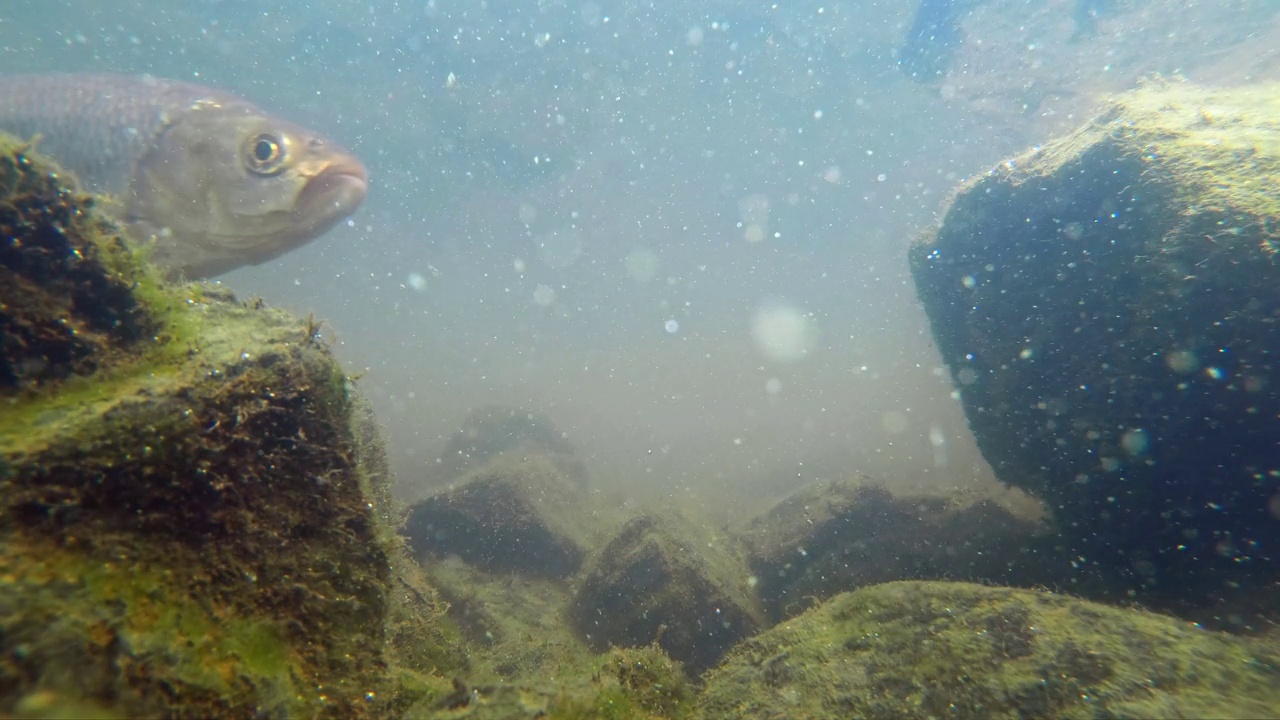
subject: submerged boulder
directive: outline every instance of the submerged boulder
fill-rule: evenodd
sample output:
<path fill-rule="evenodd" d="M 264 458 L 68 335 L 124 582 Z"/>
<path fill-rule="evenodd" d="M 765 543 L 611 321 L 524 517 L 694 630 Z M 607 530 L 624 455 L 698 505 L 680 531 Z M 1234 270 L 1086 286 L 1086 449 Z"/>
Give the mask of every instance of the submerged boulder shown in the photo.
<path fill-rule="evenodd" d="M 743 535 L 750 550 L 750 561 L 758 581 L 757 592 L 775 620 L 793 616 L 825 598 L 868 585 L 902 579 L 961 579 L 1025 585 L 1048 581 L 1038 555 L 1032 549 L 1047 530 L 1032 512 L 1016 513 L 993 496 L 975 493 L 899 497 L 866 479 L 830 482 L 801 489 L 746 526 Z"/>
<path fill-rule="evenodd" d="M 703 720 L 778 718 L 947 718 L 981 720 L 1040 718 L 1274 717 L 1280 704 L 1280 647 L 1217 633 L 1161 615 L 1110 607 L 1050 593 L 957 583 L 892 582 L 841 595 L 738 646 L 707 676 L 701 706 Z"/>
<path fill-rule="evenodd" d="M 206 285 L 167 286 L 119 237 L 89 197 L 65 187 L 56 169 L 20 145 L 0 140 L 0 542 L 0 715 L 157 717 L 381 717 L 394 687 L 388 676 L 387 628 L 393 568 L 404 567 L 373 480 L 376 439 L 359 429 L 352 389 L 313 324 Z"/>
<path fill-rule="evenodd" d="M 674 513 L 647 513 L 629 521 L 594 561 L 576 589 L 568 611 L 571 623 L 592 648 L 600 652 L 612 646 L 635 647 L 656 644 L 694 676 L 713 665 L 729 647 L 760 629 L 764 624 L 763 612 L 751 588 L 745 554 L 737 540 L 726 534 L 717 535 Z"/>
<path fill-rule="evenodd" d="M 92 211 L 92 199 L 76 192 L 60 178 L 55 169 L 12 140 L 0 134 L 0 398 L 9 398 L 47 383 L 74 376 L 88 375 L 117 356 L 140 352 L 140 344 L 161 328 L 158 319 L 138 300 L 136 284 L 128 271 L 129 255 L 104 216 Z M 100 244 L 87 240 L 91 237 L 99 238 Z"/>
<path fill-rule="evenodd" d="M 487 404 L 469 413 L 457 431 L 450 437 L 428 479 L 430 484 L 437 487 L 452 482 L 499 458 L 516 459 L 533 456 L 549 461 L 580 490 L 585 489 L 589 478 L 587 468 L 564 433 L 546 415 L 525 409 Z"/>
<path fill-rule="evenodd" d="M 1265 591 L 1280 575 L 1280 390 L 1275 348 L 1280 346 L 1280 190 L 1280 88 L 1274 85 L 1218 90 L 1156 82 L 1111 100 L 1105 113 L 1073 134 L 1010 160 L 960 188 L 939 226 L 918 239 L 910 253 L 911 270 L 941 355 L 950 368 L 976 441 L 1000 480 L 1041 497 L 1061 528 L 1058 568 L 1064 577 L 1090 575 L 1145 602 L 1181 611 L 1217 602 L 1274 612 L 1276 596 Z"/>
<path fill-rule="evenodd" d="M 500 457 L 465 477 L 453 487 L 412 505 L 401 530 L 418 556 L 442 557 L 456 555 L 469 564 L 490 571 L 515 572 L 533 576 L 563 578 L 579 570 L 591 541 L 595 521 L 574 482 L 561 473 L 555 461 L 541 457 Z"/>

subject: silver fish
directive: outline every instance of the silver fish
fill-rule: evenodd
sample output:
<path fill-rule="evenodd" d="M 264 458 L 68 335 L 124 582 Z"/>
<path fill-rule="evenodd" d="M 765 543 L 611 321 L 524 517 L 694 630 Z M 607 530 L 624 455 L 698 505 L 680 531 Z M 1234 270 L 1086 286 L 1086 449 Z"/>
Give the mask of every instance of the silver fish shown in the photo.
<path fill-rule="evenodd" d="M 204 278 L 273 259 L 314 239 L 354 212 L 367 194 L 367 172 L 356 156 L 314 132 L 277 117 L 232 94 L 193 84 L 147 76 L 51 74 L 47 75 L 0 75 L 0 129 L 24 138 L 38 138 L 36 148 L 76 175 L 87 190 L 108 194 L 131 239 L 154 243 L 153 259 L 173 277 Z"/>

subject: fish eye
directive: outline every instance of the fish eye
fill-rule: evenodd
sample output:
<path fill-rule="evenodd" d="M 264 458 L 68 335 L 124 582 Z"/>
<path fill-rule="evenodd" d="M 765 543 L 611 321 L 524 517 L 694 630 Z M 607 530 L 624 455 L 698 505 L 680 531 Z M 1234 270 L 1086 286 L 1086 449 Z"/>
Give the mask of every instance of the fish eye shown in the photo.
<path fill-rule="evenodd" d="M 284 156 L 284 147 L 282 141 L 274 135 L 263 133 L 255 136 L 251 139 L 246 148 L 246 159 L 248 168 L 252 171 L 261 174 L 274 174 L 281 169 Z"/>

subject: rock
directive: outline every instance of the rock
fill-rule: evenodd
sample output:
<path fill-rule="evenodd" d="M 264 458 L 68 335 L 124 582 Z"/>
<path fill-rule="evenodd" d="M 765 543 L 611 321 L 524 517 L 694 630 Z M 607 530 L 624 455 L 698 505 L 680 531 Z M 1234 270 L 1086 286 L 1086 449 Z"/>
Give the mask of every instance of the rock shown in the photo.
<path fill-rule="evenodd" d="M 679 663 L 674 662 L 661 650 L 652 645 L 641 648 L 615 648 L 606 655 L 603 672 L 616 678 L 619 695 L 629 699 L 643 712 L 660 717 L 679 717 L 692 698 L 690 685 Z"/>
<path fill-rule="evenodd" d="M 1048 580 L 1037 555 L 1028 551 L 1047 529 L 1032 514 L 1016 514 L 995 498 L 976 493 L 895 497 L 886 488 L 864 479 L 837 481 L 802 489 L 748 524 L 742 535 L 750 548 L 751 565 L 758 580 L 757 591 L 774 620 L 790 617 L 831 596 L 868 585 L 901 579 L 963 579 L 1005 584 L 1034 584 Z"/>
<path fill-rule="evenodd" d="M 457 680 L 454 691 L 409 709 L 402 717 L 449 718 L 606 718 L 647 720 L 687 717 L 694 697 L 682 669 L 657 647 L 614 648 L 601 655 L 594 654 L 563 621 L 569 591 L 564 583 L 547 579 L 487 574 L 455 559 L 428 562 L 425 568 L 432 584 L 448 600 L 448 612 L 469 640 L 471 668 Z"/>
<path fill-rule="evenodd" d="M 742 548 L 730 535 L 713 533 L 673 513 L 645 514 L 630 520 L 602 551 L 576 589 L 568 613 L 572 624 L 597 652 L 612 646 L 633 647 L 656 644 L 694 676 L 713 665 L 730 646 L 763 627 L 763 612 L 748 583 L 749 571 Z"/>
<path fill-rule="evenodd" d="M 1209 603 L 1239 604 L 1252 598 L 1255 610 L 1274 613 L 1275 595 L 1265 589 L 1280 579 L 1280 547 L 1268 540 L 1280 534 L 1280 392 L 1273 351 L 1280 343 L 1279 197 L 1274 180 L 1280 168 L 1280 89 L 1275 85 L 1213 91 L 1184 84 L 1152 83 L 1111 100 L 1105 113 L 1073 134 L 1013 159 L 963 185 L 938 227 L 917 240 L 909 255 L 915 283 L 979 446 L 1000 480 L 1040 497 L 1062 529 L 1058 566 L 1064 575 L 1092 576 L 1144 602 L 1182 612 Z"/>
<path fill-rule="evenodd" d="M 425 576 L 422 568 L 398 536 L 394 534 L 394 540 L 387 542 L 391 581 L 386 618 L 387 657 L 393 668 L 392 682 L 409 672 L 420 676 L 410 684 L 425 684 L 437 691 L 450 691 L 452 685 L 433 675 L 453 676 L 470 670 L 470 659 L 460 639 L 458 629 L 445 616 L 452 608 Z M 356 460 L 373 494 L 373 509 L 382 533 L 391 534 L 402 516 L 402 510 L 390 495 L 395 479 L 389 465 L 384 434 L 367 399 L 356 394 L 353 398 L 351 411 L 353 432 L 356 443 Z M 396 715 L 413 700 L 402 693 L 395 704 L 386 706 L 389 715 Z"/>
<path fill-rule="evenodd" d="M 691 711 L 692 691 L 680 668 L 659 650 L 651 648 L 615 649 L 589 664 L 593 674 L 588 684 L 566 691 L 564 681 L 526 684 L 508 682 L 472 684 L 457 682 L 453 693 L 442 699 L 410 709 L 403 717 L 433 720 L 534 720 L 549 718 L 631 720 L 661 720 L 665 718 L 689 718 Z"/>
<path fill-rule="evenodd" d="M 0 398 L 7 398 L 68 377 L 90 375 L 113 356 L 134 353 L 160 326 L 138 299 L 150 289 L 146 283 L 137 288 L 128 269 L 130 256 L 104 216 L 92 211 L 94 200 L 65 186 L 53 166 L 30 152 L 28 147 L 0 134 L 0 290 Z"/>
<path fill-rule="evenodd" d="M 445 560 L 427 562 L 424 569 L 430 583 L 446 601 L 449 615 L 471 649 L 468 680 L 475 683 L 495 682 L 540 685 L 548 677 L 566 677 L 566 668 L 588 668 L 595 656 L 562 620 L 569 595 L 568 585 L 558 580 L 509 574 L 494 575 L 468 565 L 453 557 Z"/>
<path fill-rule="evenodd" d="M 657 651 L 639 651 L 612 661 L 593 657 L 559 618 L 568 592 L 562 583 L 542 606 L 529 602 L 526 585 L 507 583 L 512 606 L 499 618 L 506 640 L 491 649 L 466 645 L 443 600 L 394 532 L 401 513 L 389 497 L 390 475 L 378 426 L 320 339 L 317 326 L 208 285 L 168 286 L 95 210 L 91 198 L 63 188 L 51 165 L 0 137 L 0 331 L 0 630 L 0 715 L 27 717 L 425 717 L 644 717 L 689 702 L 687 689 L 666 681 L 674 666 Z M 504 670 L 518 653 L 521 684 L 471 684 L 456 678 Z M 532 462 L 520 478 L 555 473 L 551 464 Z M 561 477 L 564 496 L 582 502 L 581 492 Z M 592 519 L 586 510 L 575 522 L 582 531 Z"/>
<path fill-rule="evenodd" d="M 94 208 L 92 199 L 63 187 L 54 167 L 0 136 L 0 356 L 0 637 L 0 715 L 151 717 L 382 717 L 395 687 L 387 676 L 386 623 L 396 555 L 371 480 L 374 441 L 357 431 L 352 389 L 313 324 L 205 285 L 167 286 Z"/>
<path fill-rule="evenodd" d="M 738 646 L 707 676 L 701 706 L 703 720 L 778 718 L 948 718 L 981 720 L 1007 718 L 1065 718 L 1274 717 L 1280 704 L 1280 647 L 1216 633 L 1165 616 L 1096 604 L 1061 595 L 961 583 L 893 582 L 843 594 Z"/>
<path fill-rule="evenodd" d="M 543 577 L 564 578 L 576 572 L 581 566 L 595 523 L 576 486 L 560 472 L 554 461 L 539 457 L 500 457 L 461 480 L 454 488 L 441 492 L 412 506 L 401 530 L 417 554 L 439 557 L 455 554 L 468 563 L 492 572 L 513 572 Z"/>
<path fill-rule="evenodd" d="M 581 490 L 585 490 L 589 477 L 585 464 L 577 457 L 573 446 L 550 418 L 542 414 L 523 409 L 488 404 L 470 413 L 447 443 L 430 475 L 430 484 L 437 487 L 451 482 L 500 457 L 518 458 L 536 456 L 552 462 L 560 472 Z"/>

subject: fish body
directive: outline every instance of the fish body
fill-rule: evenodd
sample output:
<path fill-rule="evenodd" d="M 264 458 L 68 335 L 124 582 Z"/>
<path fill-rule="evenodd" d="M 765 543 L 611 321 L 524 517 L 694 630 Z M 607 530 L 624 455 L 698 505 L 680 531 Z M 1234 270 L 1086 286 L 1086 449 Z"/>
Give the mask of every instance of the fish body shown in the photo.
<path fill-rule="evenodd" d="M 153 259 L 172 276 L 205 278 L 278 257 L 318 237 L 357 209 L 367 192 L 367 173 L 358 158 L 319 134 L 272 115 L 234 94 L 194 84 L 145 76 L 65 74 L 0 75 L 0 130 L 28 139 L 37 138 L 36 148 L 76 175 L 87 190 L 108 194 L 131 239 L 154 243 Z"/>
<path fill-rule="evenodd" d="M 945 75 L 952 59 L 962 40 L 960 25 L 961 17 L 974 0 L 920 0 L 915 16 L 904 43 L 898 53 L 898 65 L 913 79 L 923 82 L 930 82 Z"/>

